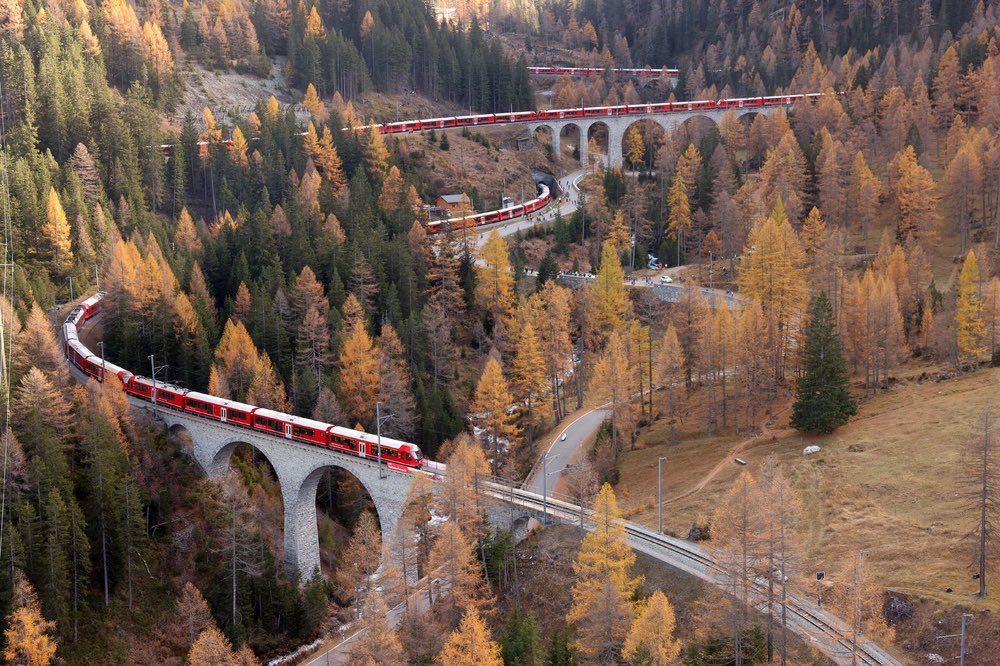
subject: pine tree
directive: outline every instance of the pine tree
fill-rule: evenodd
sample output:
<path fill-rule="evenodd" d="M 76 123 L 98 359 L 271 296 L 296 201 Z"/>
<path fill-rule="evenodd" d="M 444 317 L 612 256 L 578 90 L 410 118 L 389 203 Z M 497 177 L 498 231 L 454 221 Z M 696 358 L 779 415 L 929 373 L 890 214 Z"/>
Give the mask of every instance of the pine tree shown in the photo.
<path fill-rule="evenodd" d="M 573 564 L 576 580 L 572 589 L 572 605 L 567 615 L 567 622 L 576 628 L 576 650 L 595 663 L 615 663 L 620 647 L 628 634 L 635 614 L 629 599 L 640 581 L 629 574 L 637 556 L 629 545 L 615 496 L 610 485 L 604 483 L 596 498 L 594 509 L 595 530 L 585 536 L 578 555 Z"/>
<path fill-rule="evenodd" d="M 983 317 L 983 305 L 980 290 L 980 274 L 977 257 L 971 249 L 966 256 L 959 278 L 955 317 L 956 339 L 958 354 L 958 366 L 963 367 L 975 367 L 985 351 L 986 326 Z"/>
<path fill-rule="evenodd" d="M 848 373 L 840 340 L 835 330 L 831 306 L 828 298 L 823 291 L 814 301 L 806 331 L 803 375 L 798 379 L 797 396 L 791 419 L 792 426 L 803 432 L 827 433 L 846 423 L 849 417 L 857 413 L 857 407 L 850 395 Z"/>
<path fill-rule="evenodd" d="M 487 628 L 477 612 L 472 611 L 466 614 L 458 628 L 451 635 L 439 657 L 439 663 L 443 666 L 465 666 L 470 663 L 479 666 L 503 666 L 504 662 L 501 656 L 500 646 L 490 638 Z"/>
<path fill-rule="evenodd" d="M 662 591 L 656 589 L 647 600 L 634 621 L 624 643 L 622 655 L 626 660 L 633 661 L 645 651 L 649 658 L 647 662 L 651 666 L 667 666 L 673 663 L 680 651 L 680 643 L 673 635 L 676 624 L 674 611 L 669 601 Z"/>
<path fill-rule="evenodd" d="M 930 173 L 918 163 L 915 151 L 912 146 L 907 146 L 895 159 L 897 167 L 895 193 L 895 198 L 897 209 L 897 241 L 902 243 L 911 237 L 925 244 L 931 244 L 937 239 L 939 222 L 937 189 Z"/>
<path fill-rule="evenodd" d="M 449 628 L 455 628 L 464 612 L 467 618 L 470 613 L 474 613 L 479 601 L 480 580 L 472 545 L 455 521 L 447 521 L 442 526 L 428 557 L 428 566 L 430 571 L 441 572 L 436 575 L 438 590 L 434 603 L 434 607 Z"/>
<path fill-rule="evenodd" d="M 184 649 L 188 651 L 205 628 L 214 625 L 211 613 L 207 603 L 198 588 L 188 581 L 185 585 L 177 602 L 176 613 L 184 638 Z"/>

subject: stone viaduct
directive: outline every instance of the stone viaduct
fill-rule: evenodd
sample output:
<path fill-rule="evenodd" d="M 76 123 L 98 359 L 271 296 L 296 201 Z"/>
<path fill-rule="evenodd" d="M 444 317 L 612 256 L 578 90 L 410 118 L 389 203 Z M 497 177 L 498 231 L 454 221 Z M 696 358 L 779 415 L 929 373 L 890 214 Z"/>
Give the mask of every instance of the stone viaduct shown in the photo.
<path fill-rule="evenodd" d="M 726 110 L 720 109 L 704 110 L 677 111 L 617 116 L 599 116 L 538 121 L 527 124 L 529 135 L 532 139 L 538 129 L 548 128 L 551 133 L 552 148 L 556 156 L 560 155 L 561 134 L 564 129 L 575 128 L 578 132 L 578 144 L 581 165 L 588 165 L 588 141 L 592 129 L 599 125 L 607 127 L 608 137 L 607 166 L 619 165 L 623 164 L 623 143 L 625 134 L 632 125 L 643 120 L 653 121 L 668 133 L 674 128 L 694 118 L 702 117 L 707 118 L 718 124 Z M 750 107 L 733 109 L 737 118 L 760 113 L 766 114 L 777 108 L 791 109 L 792 104 L 761 107 Z"/>
<path fill-rule="evenodd" d="M 285 563 L 289 571 L 298 573 L 301 581 L 309 580 L 320 567 L 316 504 L 317 488 L 323 474 L 326 470 L 341 469 L 355 475 L 373 500 L 384 540 L 391 536 L 402 513 L 407 492 L 414 478 L 413 474 L 398 472 L 376 462 L 278 437 L 269 436 L 244 428 L 212 421 L 162 407 L 154 409 L 150 403 L 135 401 L 134 405 L 154 413 L 173 434 L 183 430 L 190 436 L 192 447 L 190 453 L 209 478 L 217 478 L 227 473 L 232 455 L 238 445 L 247 444 L 264 456 L 276 473 L 282 494 L 284 514 L 284 551 Z"/>

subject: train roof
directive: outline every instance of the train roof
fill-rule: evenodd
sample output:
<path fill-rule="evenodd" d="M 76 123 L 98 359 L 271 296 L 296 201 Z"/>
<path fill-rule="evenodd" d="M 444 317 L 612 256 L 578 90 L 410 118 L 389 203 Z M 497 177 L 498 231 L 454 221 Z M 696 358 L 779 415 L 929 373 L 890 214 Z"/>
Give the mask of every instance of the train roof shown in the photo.
<path fill-rule="evenodd" d="M 293 415 L 264 408 L 256 408 L 255 415 L 287 422 L 305 427 L 326 431 L 333 427 L 331 424 L 321 422 L 307 418 Z"/>
<path fill-rule="evenodd" d="M 252 412 L 256 410 L 260 411 L 256 406 L 227 399 L 200 392 L 190 391 L 185 396 L 190 399 L 199 400 L 231 409 L 235 409 L 247 412 Z"/>
<path fill-rule="evenodd" d="M 352 438 L 364 441 L 373 444 L 377 444 L 379 439 L 377 435 L 347 428 L 340 426 L 333 426 L 330 431 L 333 434 Z M 413 443 L 382 436 L 380 445 L 398 448 L 405 445 L 417 448 Z"/>
<path fill-rule="evenodd" d="M 152 386 L 155 384 L 156 391 L 163 390 L 175 393 L 186 394 L 190 393 L 189 389 L 159 380 L 153 380 L 144 376 L 139 375 L 135 375 L 135 381 L 138 381 L 146 383 Z"/>

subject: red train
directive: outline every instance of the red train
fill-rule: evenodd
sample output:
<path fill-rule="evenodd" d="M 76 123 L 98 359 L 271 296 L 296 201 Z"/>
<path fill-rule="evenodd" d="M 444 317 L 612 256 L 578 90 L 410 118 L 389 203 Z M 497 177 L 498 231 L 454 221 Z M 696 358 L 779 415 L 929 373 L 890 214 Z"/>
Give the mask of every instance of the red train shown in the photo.
<path fill-rule="evenodd" d="M 786 106 L 801 101 L 813 101 L 822 97 L 822 93 L 803 94 L 681 102 L 558 109 L 494 114 L 485 114 L 403 121 L 376 125 L 383 134 L 396 134 L 462 127 L 546 121 L 585 117 L 602 117 L 697 111 L 708 111 L 764 107 Z"/>
<path fill-rule="evenodd" d="M 492 114 L 483 114 L 402 121 L 375 125 L 382 134 L 400 134 L 465 127 L 523 123 L 566 119 L 700 111 L 708 111 L 764 107 L 784 106 L 802 101 L 816 101 L 823 93 L 801 94 L 682 102 L 559 109 Z M 172 144 L 164 144 L 159 147 L 167 157 L 174 151 Z M 232 141 L 227 139 L 220 142 L 228 149 L 232 149 Z M 353 130 L 367 130 L 370 126 L 361 126 Z M 208 145 L 203 140 L 198 146 Z"/>
<path fill-rule="evenodd" d="M 537 66 L 528 66 L 529 74 L 537 76 L 585 76 L 602 75 L 609 71 L 607 68 L 589 67 L 538 66 Z M 641 78 L 655 78 L 663 76 L 664 69 L 640 68 L 613 68 L 609 70 L 617 75 L 634 76 Z M 680 74 L 679 69 L 666 69 L 665 72 L 668 78 L 677 78 Z"/>
<path fill-rule="evenodd" d="M 551 202 L 551 196 L 548 186 L 539 183 L 539 196 L 525 203 L 497 210 L 444 220 L 436 220 L 427 223 L 426 228 L 429 233 L 435 233 L 443 231 L 477 227 L 514 219 L 541 210 Z"/>
<path fill-rule="evenodd" d="M 93 354 L 79 339 L 79 329 L 100 311 L 105 292 L 100 292 L 84 301 L 70 313 L 63 325 L 64 350 L 67 360 L 87 375 L 100 382 L 109 374 L 118 376 L 127 395 L 154 404 L 158 407 L 176 410 L 200 417 L 282 438 L 336 450 L 367 459 L 382 459 L 390 468 L 402 471 L 414 471 L 423 467 L 424 460 L 419 447 L 414 444 L 385 437 L 379 438 L 370 434 L 193 391 L 136 375 Z"/>

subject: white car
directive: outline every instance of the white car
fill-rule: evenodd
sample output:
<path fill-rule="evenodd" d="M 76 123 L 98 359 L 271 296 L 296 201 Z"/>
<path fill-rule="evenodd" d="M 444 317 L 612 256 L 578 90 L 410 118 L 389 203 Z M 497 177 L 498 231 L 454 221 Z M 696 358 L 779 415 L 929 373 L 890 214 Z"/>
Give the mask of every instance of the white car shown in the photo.
<path fill-rule="evenodd" d="M 567 439 L 567 436 L 564 432 L 559 440 L 564 441 Z"/>
<path fill-rule="evenodd" d="M 672 278 L 668 275 L 662 275 L 659 280 L 661 285 L 662 284 L 669 284 L 673 282 Z"/>

